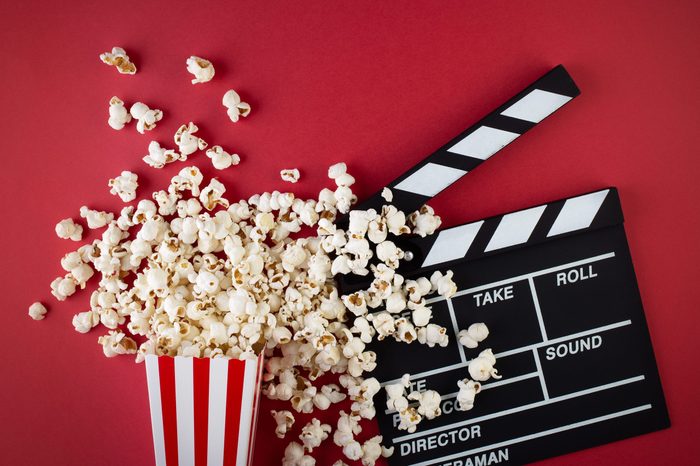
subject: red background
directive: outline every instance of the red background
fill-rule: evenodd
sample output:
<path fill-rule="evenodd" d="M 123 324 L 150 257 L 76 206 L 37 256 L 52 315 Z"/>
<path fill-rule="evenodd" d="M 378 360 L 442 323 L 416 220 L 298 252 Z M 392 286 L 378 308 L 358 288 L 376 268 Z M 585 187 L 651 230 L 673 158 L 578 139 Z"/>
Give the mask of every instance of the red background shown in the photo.
<path fill-rule="evenodd" d="M 80 205 L 119 209 L 118 199 L 108 194 L 107 180 L 126 168 L 138 172 L 142 195 L 163 187 L 181 164 L 157 172 L 141 162 L 150 138 L 169 145 L 175 128 L 191 119 L 199 124 L 204 139 L 241 153 L 244 163 L 219 176 L 229 185 L 229 199 L 245 198 L 255 191 L 290 188 L 278 178 L 280 168 L 299 167 L 304 179 L 293 189 L 310 197 L 328 183 L 324 174 L 329 163 L 347 161 L 361 196 L 369 195 L 559 62 L 564 63 L 583 91 L 581 97 L 432 202 L 448 226 L 608 186 L 620 187 L 628 235 L 672 421 L 671 429 L 542 462 L 549 465 L 631 464 L 697 464 L 700 372 L 698 365 L 698 271 L 700 224 L 698 212 L 700 65 L 697 2 L 521 2 L 294 2 L 273 6 L 260 2 L 83 2 L 4 1 L 0 16 L 2 131 L 2 313 L 6 326 L 2 332 L 0 463 L 11 465 L 149 465 L 153 460 L 144 367 L 126 357 L 106 360 L 95 342 L 99 332 L 77 335 L 70 324 L 72 314 L 87 309 L 89 289 L 60 304 L 49 295 L 49 282 L 61 272 L 59 258 L 77 244 L 57 239 L 52 230 L 60 218 L 77 217 Z M 106 125 L 108 100 L 112 95 L 164 109 L 165 117 L 154 132 L 142 137 L 132 126 L 118 133 Z M 257 464 L 277 464 L 285 442 L 275 439 L 266 402 L 259 432 Z M 98 54 L 116 45 L 124 46 L 140 69 L 135 76 L 123 76 L 99 62 Z M 217 76 L 208 84 L 191 86 L 184 61 L 192 53 L 213 60 Z M 219 100 L 233 86 L 254 108 L 249 118 L 233 126 Z M 40 299 L 51 308 L 46 320 L 34 323 L 25 313 L 29 304 Z M 318 466 L 330 464 L 340 456 L 329 440 L 318 452 Z M 213 172 L 201 152 L 190 160 Z"/>

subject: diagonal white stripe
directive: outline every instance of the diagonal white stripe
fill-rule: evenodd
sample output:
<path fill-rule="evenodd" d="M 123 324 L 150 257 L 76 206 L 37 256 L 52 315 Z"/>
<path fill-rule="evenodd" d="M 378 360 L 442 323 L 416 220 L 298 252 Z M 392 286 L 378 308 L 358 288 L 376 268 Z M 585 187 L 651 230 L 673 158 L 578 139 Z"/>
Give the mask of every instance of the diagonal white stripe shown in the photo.
<path fill-rule="evenodd" d="M 424 267 L 462 258 L 465 256 L 475 237 L 484 222 L 476 222 L 452 228 L 441 231 L 429 252 L 422 265 Z"/>
<path fill-rule="evenodd" d="M 174 361 L 175 373 L 176 404 L 177 424 L 178 458 L 178 464 L 183 465 L 194 465 L 194 401 L 193 362 L 192 358 L 177 356 Z"/>
<path fill-rule="evenodd" d="M 154 447 L 156 466 L 165 466 L 166 463 L 162 411 L 158 357 L 154 355 L 146 355 L 145 361 L 146 367 L 149 399 Z"/>
<path fill-rule="evenodd" d="M 486 248 L 485 252 L 524 243 L 528 240 L 531 234 L 545 209 L 547 206 L 538 206 L 536 207 L 504 215 Z"/>
<path fill-rule="evenodd" d="M 502 115 L 532 122 L 537 124 L 572 99 L 571 97 L 539 89 L 535 89 L 500 114 Z"/>
<path fill-rule="evenodd" d="M 256 387 L 256 381 L 258 358 L 251 360 L 246 360 L 245 365 L 241 406 L 240 424 L 237 455 L 237 464 L 242 465 L 248 464 L 248 447 L 251 435 L 251 423 L 253 414 L 254 402 L 254 398 Z"/>
<path fill-rule="evenodd" d="M 490 127 L 486 126 L 481 126 L 476 130 L 447 150 L 449 152 L 485 160 L 500 150 L 519 136 L 519 134 Z"/>
<path fill-rule="evenodd" d="M 223 358 L 215 358 L 209 360 L 210 369 L 209 392 L 208 425 L 207 466 L 223 466 L 226 405 L 227 382 L 228 376 L 228 360 Z"/>
<path fill-rule="evenodd" d="M 393 187 L 396 189 L 432 197 L 440 192 L 464 175 L 467 171 L 432 163 L 428 163 L 417 171 Z"/>
<path fill-rule="evenodd" d="M 549 237 L 589 227 L 594 219 L 602 204 L 609 192 L 609 189 L 572 198 L 566 200 L 563 207 L 552 226 L 547 235 Z"/>

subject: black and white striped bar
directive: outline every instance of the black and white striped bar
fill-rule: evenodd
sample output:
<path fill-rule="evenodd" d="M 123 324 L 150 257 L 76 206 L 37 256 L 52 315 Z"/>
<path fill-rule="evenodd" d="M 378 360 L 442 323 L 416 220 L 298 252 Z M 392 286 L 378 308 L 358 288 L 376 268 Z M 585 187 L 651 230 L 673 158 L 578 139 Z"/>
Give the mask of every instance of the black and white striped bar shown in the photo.
<path fill-rule="evenodd" d="M 414 259 L 401 268 L 404 274 L 410 275 L 413 269 L 420 269 L 422 273 L 429 269 L 446 266 L 454 262 L 465 260 L 474 260 L 484 256 L 499 253 L 509 249 L 535 244 L 559 237 L 621 223 L 623 219 L 618 193 L 614 187 L 602 190 L 462 225 L 442 230 L 437 234 L 427 238 L 414 238 L 400 245 L 413 253 Z"/>
<path fill-rule="evenodd" d="M 389 184 L 394 196 L 393 204 L 401 210 L 408 212 L 415 210 L 496 153 L 580 94 L 579 89 L 561 64 L 543 76 L 507 102 L 454 138 L 438 150 Z M 385 203 L 379 192 L 360 204 L 357 208 L 362 210 L 371 208 L 378 209 Z"/>

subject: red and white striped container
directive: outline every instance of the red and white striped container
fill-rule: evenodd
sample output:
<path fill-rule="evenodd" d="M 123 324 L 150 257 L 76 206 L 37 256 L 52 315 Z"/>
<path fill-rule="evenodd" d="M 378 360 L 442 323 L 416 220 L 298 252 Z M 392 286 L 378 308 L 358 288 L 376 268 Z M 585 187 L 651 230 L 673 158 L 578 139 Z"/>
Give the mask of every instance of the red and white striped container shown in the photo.
<path fill-rule="evenodd" d="M 183 357 L 159 357 L 151 355 L 146 357 L 146 366 L 156 466 L 248 466 L 252 464 L 253 449 L 259 399 L 263 355 L 255 360 L 243 361 L 220 358 L 206 359 Z"/>

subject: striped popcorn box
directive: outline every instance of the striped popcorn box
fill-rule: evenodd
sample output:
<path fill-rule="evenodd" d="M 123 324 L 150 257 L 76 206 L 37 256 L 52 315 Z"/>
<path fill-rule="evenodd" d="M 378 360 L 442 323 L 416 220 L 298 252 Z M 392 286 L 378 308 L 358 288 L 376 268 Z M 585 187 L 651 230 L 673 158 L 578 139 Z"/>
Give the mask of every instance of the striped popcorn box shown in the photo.
<path fill-rule="evenodd" d="M 183 357 L 161 357 L 150 355 L 145 357 L 156 466 L 248 466 L 252 464 L 253 449 L 259 399 L 263 356 L 245 361 L 220 358 L 206 359 Z"/>

